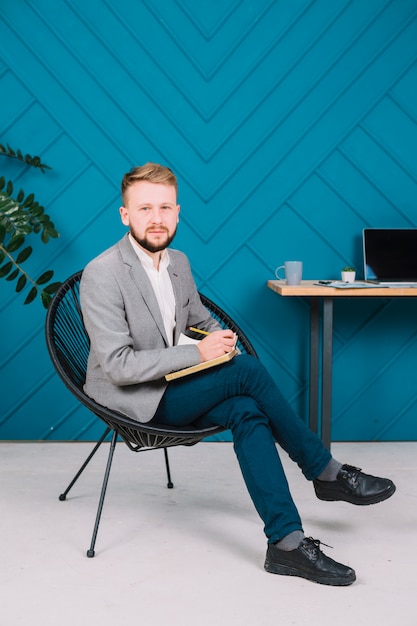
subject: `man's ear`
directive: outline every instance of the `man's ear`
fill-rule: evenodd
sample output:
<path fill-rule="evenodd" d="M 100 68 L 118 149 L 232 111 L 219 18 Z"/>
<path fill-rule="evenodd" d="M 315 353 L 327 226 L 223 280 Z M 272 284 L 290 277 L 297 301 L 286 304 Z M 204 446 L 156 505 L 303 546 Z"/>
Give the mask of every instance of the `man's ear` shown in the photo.
<path fill-rule="evenodd" d="M 178 203 L 177 208 L 178 211 L 177 216 L 177 222 L 178 224 L 179 220 L 180 206 Z"/>
<path fill-rule="evenodd" d="M 122 223 L 126 226 L 130 226 L 128 211 L 126 207 L 122 206 L 119 210 L 121 218 Z"/>

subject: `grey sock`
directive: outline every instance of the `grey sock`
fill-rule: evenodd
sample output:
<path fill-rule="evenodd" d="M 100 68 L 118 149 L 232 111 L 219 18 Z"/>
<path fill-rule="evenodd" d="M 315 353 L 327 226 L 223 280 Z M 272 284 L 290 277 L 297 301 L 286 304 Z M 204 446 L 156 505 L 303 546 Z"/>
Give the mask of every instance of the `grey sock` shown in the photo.
<path fill-rule="evenodd" d="M 301 531 L 293 531 L 275 544 L 278 548 L 285 551 L 289 551 L 297 549 L 299 545 L 304 538 L 304 533 Z"/>
<path fill-rule="evenodd" d="M 326 481 L 335 481 L 340 470 L 343 465 L 332 457 L 328 464 L 318 477 L 319 480 Z"/>

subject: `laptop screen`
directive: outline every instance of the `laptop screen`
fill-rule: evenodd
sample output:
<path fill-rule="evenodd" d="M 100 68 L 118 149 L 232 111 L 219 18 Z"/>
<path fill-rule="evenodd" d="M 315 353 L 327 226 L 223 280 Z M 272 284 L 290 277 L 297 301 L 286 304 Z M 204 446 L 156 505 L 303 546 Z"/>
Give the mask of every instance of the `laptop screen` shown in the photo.
<path fill-rule="evenodd" d="M 375 280 L 385 282 L 400 282 L 417 281 L 417 229 L 370 229 L 363 229 L 364 273 L 365 280 Z"/>

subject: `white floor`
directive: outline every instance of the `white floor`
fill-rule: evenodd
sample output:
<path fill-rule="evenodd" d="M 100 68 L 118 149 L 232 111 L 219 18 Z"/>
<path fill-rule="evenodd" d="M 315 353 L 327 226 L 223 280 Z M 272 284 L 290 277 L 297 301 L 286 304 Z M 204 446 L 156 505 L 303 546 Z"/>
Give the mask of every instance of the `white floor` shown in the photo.
<path fill-rule="evenodd" d="M 334 457 L 357 465 L 371 473 L 390 476 L 397 483 L 397 492 L 389 501 L 369 507 L 356 507 L 343 503 L 323 503 L 316 499 L 311 485 L 303 478 L 297 467 L 282 455 L 294 498 L 304 521 L 305 532 L 334 547 L 323 549 L 328 555 L 357 569 L 357 581 L 349 588 L 324 587 L 301 579 L 267 574 L 263 569 L 266 545 L 261 524 L 244 488 L 231 443 L 203 443 L 190 448 L 174 448 L 170 453 L 175 489 L 166 489 L 162 451 L 133 454 L 121 443 L 117 447 L 96 545 L 96 558 L 86 558 L 109 444 L 104 444 L 65 502 L 58 501 L 58 497 L 93 446 L 83 443 L 7 443 L 0 443 L 0 623 L 4 626 L 88 626 L 162 625 L 199 626 L 328 625 L 416 626 L 417 622 L 417 443 L 332 444 Z"/>

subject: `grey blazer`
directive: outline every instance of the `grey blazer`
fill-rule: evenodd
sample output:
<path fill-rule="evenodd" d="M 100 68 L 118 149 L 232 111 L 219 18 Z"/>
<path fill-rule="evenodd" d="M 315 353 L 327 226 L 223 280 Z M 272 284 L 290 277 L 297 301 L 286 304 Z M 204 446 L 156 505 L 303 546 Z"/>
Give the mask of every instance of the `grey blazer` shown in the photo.
<path fill-rule="evenodd" d="M 170 263 L 168 270 L 172 282 L 176 304 L 176 324 L 173 347 L 169 347 L 162 318 L 152 286 L 127 236 L 90 262 L 83 271 L 80 292 L 84 322 L 91 342 L 85 387 L 86 393 L 100 404 L 121 412 L 141 422 L 150 421 L 154 415 L 167 385 L 164 375 L 172 371 L 199 363 L 199 352 L 195 345 L 176 345 L 180 334 L 189 326 L 196 326 L 210 331 L 220 327 L 201 303 L 191 272 L 187 257 L 181 252 L 169 249 Z"/>

